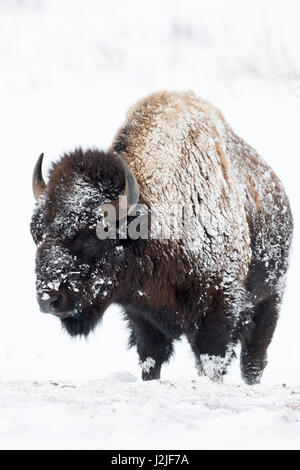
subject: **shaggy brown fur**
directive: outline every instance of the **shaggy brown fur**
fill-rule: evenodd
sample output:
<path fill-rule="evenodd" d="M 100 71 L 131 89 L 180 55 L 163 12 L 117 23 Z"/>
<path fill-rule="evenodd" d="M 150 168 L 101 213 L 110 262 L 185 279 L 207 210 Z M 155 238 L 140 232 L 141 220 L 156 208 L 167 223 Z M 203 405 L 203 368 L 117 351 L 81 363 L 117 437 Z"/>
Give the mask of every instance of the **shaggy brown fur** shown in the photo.
<path fill-rule="evenodd" d="M 278 178 L 252 148 L 234 134 L 219 111 L 190 92 L 178 93 L 161 92 L 150 96 L 130 109 L 125 124 L 118 132 L 108 154 L 92 150 L 84 152 L 80 149 L 64 157 L 52 169 L 46 191 L 39 199 L 32 223 L 32 233 L 39 246 L 37 256 L 37 290 L 39 299 L 50 298 L 65 327 L 72 334 L 87 334 L 99 321 L 108 305 L 115 301 L 123 306 L 131 332 L 131 345 L 136 345 L 142 365 L 144 379 L 159 378 L 161 365 L 171 356 L 174 340 L 185 333 L 195 354 L 199 373 L 208 375 L 215 380 L 220 380 L 232 358 L 235 343 L 242 341 L 241 368 L 244 379 L 250 384 L 258 381 L 266 364 L 266 352 L 276 325 L 286 270 L 292 231 L 292 219 L 287 197 Z M 97 209 L 102 204 L 113 200 L 124 191 L 125 180 L 114 153 L 118 153 L 130 166 L 139 185 L 141 197 L 153 219 L 171 238 L 128 240 L 98 240 L 94 233 L 99 216 Z M 171 213 L 175 205 L 189 209 L 194 216 L 192 224 L 179 240 L 174 237 Z"/>

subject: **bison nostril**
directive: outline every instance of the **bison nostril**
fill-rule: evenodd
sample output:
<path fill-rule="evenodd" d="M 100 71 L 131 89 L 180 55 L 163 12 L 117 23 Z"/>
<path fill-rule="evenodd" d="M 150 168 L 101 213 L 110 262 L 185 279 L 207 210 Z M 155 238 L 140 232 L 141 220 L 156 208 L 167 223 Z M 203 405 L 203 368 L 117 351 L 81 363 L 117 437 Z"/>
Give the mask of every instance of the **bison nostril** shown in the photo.
<path fill-rule="evenodd" d="M 60 296 L 59 294 L 51 294 L 53 295 L 46 294 L 42 294 L 44 295 L 40 298 L 38 298 L 38 303 L 40 307 L 40 310 L 44 313 L 54 313 L 55 311 L 55 303 L 59 300 Z"/>
<path fill-rule="evenodd" d="M 61 295 L 57 295 L 57 296 L 51 298 L 51 301 L 49 307 L 50 313 L 55 313 L 56 315 L 59 309 L 59 305 L 61 304 L 62 297 Z"/>
<path fill-rule="evenodd" d="M 45 293 L 38 297 L 38 303 L 41 311 L 44 313 L 54 314 L 55 315 L 62 318 L 65 318 L 70 315 L 73 310 L 74 306 L 72 301 L 70 297 L 66 291 L 62 290 L 61 292 Z"/>

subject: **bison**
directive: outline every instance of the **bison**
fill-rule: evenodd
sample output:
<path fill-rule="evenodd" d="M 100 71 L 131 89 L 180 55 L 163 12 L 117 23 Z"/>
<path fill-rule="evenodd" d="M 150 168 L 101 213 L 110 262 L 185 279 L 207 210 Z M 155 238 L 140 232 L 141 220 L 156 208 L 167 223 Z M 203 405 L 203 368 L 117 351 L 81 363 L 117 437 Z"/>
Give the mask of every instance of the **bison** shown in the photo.
<path fill-rule="evenodd" d="M 130 346 L 136 346 L 142 368 L 142 378 L 146 380 L 159 379 L 161 367 L 172 355 L 174 341 L 185 335 L 194 353 L 199 374 L 220 382 L 235 352 L 235 345 L 241 344 L 241 375 L 247 384 L 258 383 L 267 362 L 267 350 L 275 330 L 285 283 L 293 225 L 289 202 L 279 178 L 253 149 L 233 132 L 218 109 L 190 92 L 158 92 L 142 100 L 129 110 L 124 124 L 118 131 L 108 152 L 79 148 L 61 157 L 51 168 L 47 185 L 42 176 L 42 154 L 38 160 L 33 173 L 33 190 L 37 201 L 31 224 L 31 232 L 36 245 L 37 298 L 41 312 L 55 314 L 70 335 L 87 335 L 101 319 L 108 306 L 115 302 L 122 307 L 130 332 Z M 141 227 L 146 217 L 147 227 L 139 236 L 127 236 L 132 225 Z M 174 227 L 185 210 L 189 215 L 179 235 Z M 107 208 L 110 204 L 116 210 L 115 231 Z M 107 233 L 107 237 L 100 236 L 101 226 Z M 152 225 L 161 228 L 153 232 Z M 179 210 L 175 214 L 174 204 Z"/>

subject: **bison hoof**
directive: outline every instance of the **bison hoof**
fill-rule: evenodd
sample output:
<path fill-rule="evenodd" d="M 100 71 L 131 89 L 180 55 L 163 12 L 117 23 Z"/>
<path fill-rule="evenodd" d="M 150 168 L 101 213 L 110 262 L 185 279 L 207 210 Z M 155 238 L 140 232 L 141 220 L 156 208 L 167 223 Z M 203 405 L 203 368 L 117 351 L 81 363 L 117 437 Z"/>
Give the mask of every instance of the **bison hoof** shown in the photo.
<path fill-rule="evenodd" d="M 203 376 L 207 377 L 212 381 L 216 383 L 222 383 L 224 376 L 226 373 L 226 368 L 229 361 L 228 357 L 222 357 L 214 355 L 202 354 L 196 362 L 196 366 L 199 376 Z"/>
<path fill-rule="evenodd" d="M 159 380 L 160 378 L 160 374 L 157 374 L 145 373 L 143 371 L 142 376 L 142 380 L 144 381 Z"/>
<path fill-rule="evenodd" d="M 248 385 L 254 385 L 259 384 L 262 376 L 263 371 L 267 364 L 267 360 L 248 359 L 245 355 L 242 359 L 241 368 L 242 375 L 244 382 Z"/>
<path fill-rule="evenodd" d="M 161 365 L 156 362 L 153 358 L 149 357 L 147 357 L 147 358 L 142 364 L 142 379 L 145 381 L 153 380 L 157 380 L 161 378 L 160 377 Z"/>

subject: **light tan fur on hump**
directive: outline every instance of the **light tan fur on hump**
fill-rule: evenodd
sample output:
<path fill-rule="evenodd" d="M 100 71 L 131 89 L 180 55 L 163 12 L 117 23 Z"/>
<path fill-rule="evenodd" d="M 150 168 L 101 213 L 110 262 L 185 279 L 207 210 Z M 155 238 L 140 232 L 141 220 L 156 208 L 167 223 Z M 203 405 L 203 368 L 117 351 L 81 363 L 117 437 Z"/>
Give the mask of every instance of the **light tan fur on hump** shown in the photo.
<path fill-rule="evenodd" d="M 119 153 L 130 166 L 138 182 L 143 198 L 149 207 L 158 207 L 166 226 L 169 222 L 169 214 L 174 204 L 184 207 L 188 206 L 200 216 L 201 224 L 195 225 L 195 230 L 199 232 L 204 229 L 204 235 L 197 240 L 201 245 L 199 249 L 207 251 L 208 268 L 214 270 L 222 264 L 228 265 L 233 263 L 226 259 L 228 253 L 237 253 L 242 265 L 247 266 L 251 255 L 248 226 L 239 185 L 233 166 L 225 151 L 222 134 L 224 119 L 220 111 L 191 92 L 171 92 L 163 91 L 151 95 L 130 108 L 124 125 L 119 130 L 110 149 Z"/>

